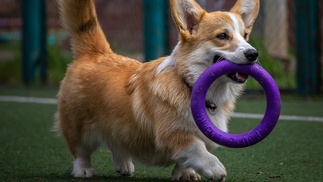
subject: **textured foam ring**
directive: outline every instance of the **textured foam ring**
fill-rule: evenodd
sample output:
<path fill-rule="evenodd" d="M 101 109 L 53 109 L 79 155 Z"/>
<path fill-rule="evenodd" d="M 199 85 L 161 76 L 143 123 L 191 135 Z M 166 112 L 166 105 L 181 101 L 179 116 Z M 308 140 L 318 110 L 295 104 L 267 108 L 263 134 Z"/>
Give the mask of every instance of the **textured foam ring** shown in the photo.
<path fill-rule="evenodd" d="M 281 105 L 280 92 L 274 80 L 269 73 L 260 66 L 258 64 L 242 65 L 235 64 L 225 60 L 214 64 L 204 71 L 196 82 L 193 88 L 191 100 L 191 108 L 194 119 L 197 125 L 204 135 L 214 142 L 220 145 L 233 148 L 239 148 L 251 146 L 259 142 L 269 135 L 275 126 L 280 116 Z M 224 132 L 216 127 L 214 125 L 210 120 L 207 114 L 205 106 L 205 101 L 207 92 L 212 83 L 221 76 L 227 74 L 237 72 L 247 74 L 255 78 L 264 90 L 266 97 L 266 110 L 263 118 L 259 124 L 253 129 L 247 132 L 239 134 L 233 134 Z"/>

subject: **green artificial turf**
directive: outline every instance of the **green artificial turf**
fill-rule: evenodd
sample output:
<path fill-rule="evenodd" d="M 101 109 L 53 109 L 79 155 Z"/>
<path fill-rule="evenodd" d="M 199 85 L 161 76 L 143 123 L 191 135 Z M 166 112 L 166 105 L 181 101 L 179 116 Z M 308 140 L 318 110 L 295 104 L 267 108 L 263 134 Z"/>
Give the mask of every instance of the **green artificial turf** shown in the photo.
<path fill-rule="evenodd" d="M 56 110 L 56 105 L 21 103 L 0 102 L 0 181 L 170 181 L 172 166 L 165 168 L 148 167 L 143 165 L 136 165 L 136 171 L 132 178 L 121 177 L 114 172 L 111 159 L 111 154 L 104 148 L 97 151 L 93 156 L 93 164 L 99 175 L 94 179 L 74 179 L 70 174 L 72 167 L 72 159 L 63 140 L 50 131 L 53 121 L 53 115 Z M 227 181 L 238 182 L 249 181 L 262 182 L 282 181 L 291 182 L 323 181 L 323 122 L 289 121 L 280 121 L 273 132 L 263 141 L 251 147 L 240 149 L 221 148 L 213 152 L 224 164 L 228 173 Z M 288 114 L 308 116 L 323 116 L 322 110 L 323 106 L 322 100 L 306 101 L 302 99 L 285 99 L 283 103 L 283 114 Z M 264 111 L 265 103 L 263 99 L 242 98 L 238 101 L 237 112 L 260 113 Z M 245 131 L 255 126 L 260 121 L 256 120 L 233 118 L 230 124 L 230 131 L 235 132 Z M 56 95 L 53 91 L 41 90 L 36 94 L 32 90 L 28 95 L 35 96 L 39 95 L 46 97 Z M 19 90 L 15 92 L 2 90 L 0 94 L 9 93 L 19 94 Z M 23 90 L 19 95 L 25 95 Z"/>

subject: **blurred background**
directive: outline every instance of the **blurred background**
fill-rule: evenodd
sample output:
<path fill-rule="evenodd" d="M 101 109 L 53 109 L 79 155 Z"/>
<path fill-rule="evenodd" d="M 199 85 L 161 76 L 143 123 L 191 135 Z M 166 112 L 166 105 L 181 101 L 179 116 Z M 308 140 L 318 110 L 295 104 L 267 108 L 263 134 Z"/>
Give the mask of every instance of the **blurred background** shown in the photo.
<path fill-rule="evenodd" d="M 260 63 L 274 77 L 282 92 L 295 93 L 302 95 L 318 95 L 323 93 L 322 81 L 323 75 L 322 71 L 323 59 L 322 54 L 323 36 L 323 0 L 313 0 L 309 1 L 303 0 L 261 0 L 261 10 L 253 31 L 250 42 L 260 51 Z M 33 86 L 58 87 L 64 75 L 67 66 L 72 60 L 68 36 L 62 28 L 58 12 L 57 2 L 53 0 L 0 0 L 0 87 L 16 87 Z M 105 33 L 114 51 L 142 61 L 148 61 L 157 57 L 170 54 L 177 41 L 177 31 L 172 21 L 169 10 L 168 1 L 164 0 L 96 0 L 97 13 Z M 208 11 L 223 10 L 229 10 L 236 1 L 232 0 L 197 0 L 200 5 Z M 253 90 L 261 89 L 258 83 L 251 79 L 246 89 Z"/>

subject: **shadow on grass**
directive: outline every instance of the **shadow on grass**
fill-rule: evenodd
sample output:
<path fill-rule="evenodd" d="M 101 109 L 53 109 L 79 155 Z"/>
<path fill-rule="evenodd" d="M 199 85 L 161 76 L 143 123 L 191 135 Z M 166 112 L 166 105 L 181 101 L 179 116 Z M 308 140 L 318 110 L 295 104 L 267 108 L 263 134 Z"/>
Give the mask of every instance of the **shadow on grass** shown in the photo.
<path fill-rule="evenodd" d="M 89 182 L 93 181 L 97 182 L 98 181 L 102 181 L 107 182 L 105 181 L 114 182 L 162 182 L 171 181 L 171 178 L 167 178 L 141 177 L 132 176 L 134 177 L 111 176 L 97 176 L 93 178 L 76 178 L 72 177 L 72 175 L 68 173 L 62 174 L 58 174 L 50 173 L 48 174 L 21 175 L 18 177 L 20 182 L 22 180 L 25 181 L 57 181 L 61 182 L 68 181 L 81 181 L 79 182 L 85 181 L 89 181 Z"/>

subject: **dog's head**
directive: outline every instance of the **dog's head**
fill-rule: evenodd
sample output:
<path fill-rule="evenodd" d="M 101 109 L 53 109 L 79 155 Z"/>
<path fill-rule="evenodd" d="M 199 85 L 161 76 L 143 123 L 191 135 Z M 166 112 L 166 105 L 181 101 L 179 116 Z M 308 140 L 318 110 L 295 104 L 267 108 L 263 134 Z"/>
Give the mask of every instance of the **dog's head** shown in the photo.
<path fill-rule="evenodd" d="M 230 12 L 220 12 L 220 11 L 208 13 L 203 9 L 193 0 L 171 0 L 170 3 L 173 19 L 178 30 L 179 34 L 179 42 L 171 56 L 160 65 L 158 69 L 160 71 L 169 66 L 175 66 L 179 73 L 185 77 L 189 83 L 194 83 L 200 74 L 208 67 L 219 60 L 226 59 L 238 64 L 248 64 L 256 62 L 258 59 L 258 51 L 247 42 L 254 23 L 259 11 L 259 0 L 238 0 Z M 244 83 L 246 80 L 246 76 L 242 74 L 232 74 L 227 77 L 231 81 L 238 83 Z"/>

